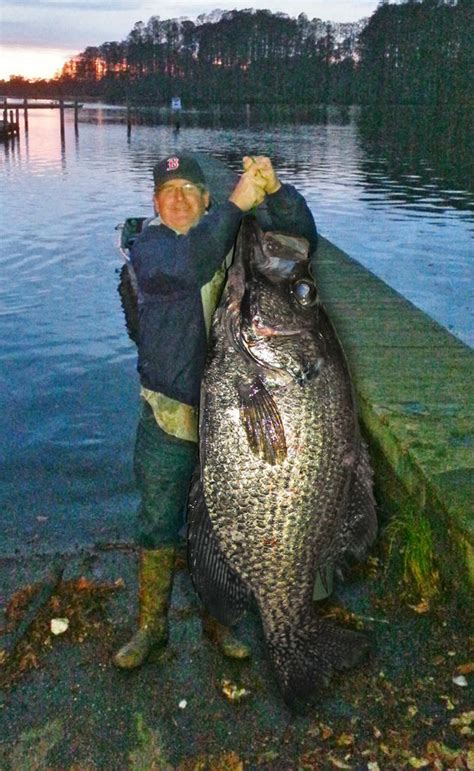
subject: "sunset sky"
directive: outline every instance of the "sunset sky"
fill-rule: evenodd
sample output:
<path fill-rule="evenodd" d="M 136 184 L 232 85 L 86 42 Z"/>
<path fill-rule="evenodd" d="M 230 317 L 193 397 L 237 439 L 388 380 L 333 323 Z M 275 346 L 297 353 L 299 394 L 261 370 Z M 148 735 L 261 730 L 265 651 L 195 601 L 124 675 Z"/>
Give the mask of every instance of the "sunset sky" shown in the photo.
<path fill-rule="evenodd" d="M 125 39 L 135 23 L 140 20 L 146 23 L 151 16 L 158 15 L 162 19 L 184 17 L 195 19 L 199 14 L 208 13 L 218 8 L 225 10 L 252 8 L 256 9 L 265 8 L 275 12 L 284 12 L 294 17 L 303 12 L 311 19 L 315 17 L 330 21 L 350 22 L 372 14 L 378 4 L 378 0 L 265 0 L 251 2 L 244 0 L 217 0 L 211 3 L 204 0 L 180 0 L 176 5 L 167 0 L 162 5 L 148 0 L 1 0 L 0 79 L 8 78 L 13 74 L 28 78 L 39 77 L 52 77 L 65 61 L 86 48 L 108 41 Z"/>

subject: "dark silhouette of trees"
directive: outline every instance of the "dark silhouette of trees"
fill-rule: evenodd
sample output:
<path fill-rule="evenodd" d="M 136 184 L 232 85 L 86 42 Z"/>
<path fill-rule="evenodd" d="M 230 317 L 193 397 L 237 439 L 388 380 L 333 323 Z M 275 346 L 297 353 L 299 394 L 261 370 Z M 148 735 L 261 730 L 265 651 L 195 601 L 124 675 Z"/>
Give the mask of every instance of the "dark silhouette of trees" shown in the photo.
<path fill-rule="evenodd" d="M 389 104 L 393 103 L 443 106 L 452 103 L 465 103 L 472 99 L 474 39 L 474 3 L 470 0 L 407 0 L 402 4 L 390 4 L 384 0 L 379 6 L 362 32 L 359 40 L 360 52 L 359 93 L 363 101 L 380 104 Z"/>
<path fill-rule="evenodd" d="M 470 103 L 473 77 L 474 0 L 407 0 L 396 4 L 382 0 L 370 19 L 351 24 L 335 24 L 301 14 L 296 18 L 266 10 L 218 11 L 198 17 L 196 21 L 151 17 L 146 24 L 139 20 L 123 42 L 109 41 L 97 47 L 88 47 L 67 63 L 57 80 L 32 84 L 28 95 L 51 95 L 49 83 L 55 83 L 55 91 L 78 97 L 98 97 L 112 101 L 139 104 L 168 105 L 172 96 L 180 96 L 186 106 L 261 104 L 290 104 L 315 105 L 364 103 L 381 105 L 400 104 L 437 105 Z M 9 94 L 13 86 L 23 91 L 25 86 L 17 78 L 14 83 L 3 83 L 2 92 Z"/>
<path fill-rule="evenodd" d="M 303 13 L 296 19 L 282 13 L 272 13 L 267 10 L 244 10 L 202 15 L 194 22 L 187 20 L 161 20 L 159 16 L 152 16 L 146 24 L 139 20 L 124 41 L 104 43 L 97 48 L 88 48 L 65 65 L 60 80 L 69 93 L 96 95 L 108 99 L 166 106 L 173 95 L 180 95 L 185 105 L 264 103 L 289 104 L 295 101 L 310 104 L 352 101 L 357 33 L 361 25 L 341 25 L 325 23 L 318 19 L 309 20 Z"/>

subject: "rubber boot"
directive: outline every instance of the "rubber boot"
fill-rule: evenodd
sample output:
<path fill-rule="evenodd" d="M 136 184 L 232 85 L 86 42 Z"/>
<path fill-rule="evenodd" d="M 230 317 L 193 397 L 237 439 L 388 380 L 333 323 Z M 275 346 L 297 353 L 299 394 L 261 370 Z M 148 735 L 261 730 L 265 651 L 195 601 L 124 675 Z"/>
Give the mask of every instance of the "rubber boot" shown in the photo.
<path fill-rule="evenodd" d="M 251 655 L 251 651 L 249 646 L 233 636 L 229 628 L 223 625 L 207 613 L 203 611 L 202 616 L 202 628 L 204 633 L 212 642 L 216 644 L 222 654 L 228 658 L 242 660 L 248 659 Z"/>
<path fill-rule="evenodd" d="M 168 640 L 168 623 L 167 616 L 169 601 L 172 585 L 175 551 L 175 547 L 162 547 L 155 550 L 141 550 L 139 554 L 138 576 L 139 610 L 138 629 L 129 641 L 113 656 L 112 661 L 115 666 L 121 669 L 130 670 L 141 666 L 152 652 L 166 645 Z"/>

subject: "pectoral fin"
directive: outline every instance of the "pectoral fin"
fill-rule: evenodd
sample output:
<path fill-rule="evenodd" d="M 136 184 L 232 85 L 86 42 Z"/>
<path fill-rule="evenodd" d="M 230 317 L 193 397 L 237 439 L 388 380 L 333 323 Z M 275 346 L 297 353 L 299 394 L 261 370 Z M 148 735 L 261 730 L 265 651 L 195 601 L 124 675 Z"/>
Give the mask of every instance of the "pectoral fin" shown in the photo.
<path fill-rule="evenodd" d="M 258 376 L 250 385 L 239 384 L 240 408 L 240 415 L 247 434 L 249 445 L 255 455 L 273 465 L 282 462 L 286 456 L 287 452 L 284 428 L 279 411 L 272 397 Z"/>

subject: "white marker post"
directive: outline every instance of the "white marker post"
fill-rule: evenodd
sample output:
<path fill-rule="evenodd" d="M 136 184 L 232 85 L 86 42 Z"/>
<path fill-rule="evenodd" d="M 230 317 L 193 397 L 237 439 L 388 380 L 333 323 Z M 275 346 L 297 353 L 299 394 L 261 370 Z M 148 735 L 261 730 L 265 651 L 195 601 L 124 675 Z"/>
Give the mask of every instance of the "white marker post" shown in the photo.
<path fill-rule="evenodd" d="M 181 98 L 176 96 L 177 97 L 172 97 L 171 102 L 172 123 L 174 124 L 175 131 L 179 131 L 180 125 Z"/>

